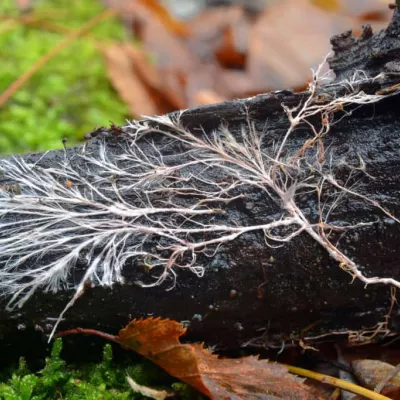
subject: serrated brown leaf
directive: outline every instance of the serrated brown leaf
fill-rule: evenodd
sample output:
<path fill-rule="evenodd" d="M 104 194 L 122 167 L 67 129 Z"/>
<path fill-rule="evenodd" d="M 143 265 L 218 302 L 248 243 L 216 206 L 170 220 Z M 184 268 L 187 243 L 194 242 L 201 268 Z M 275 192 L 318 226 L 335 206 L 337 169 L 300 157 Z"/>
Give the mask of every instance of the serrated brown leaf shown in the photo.
<path fill-rule="evenodd" d="M 124 347 L 135 351 L 157 364 L 171 375 L 187 383 L 212 399 L 238 400 L 243 399 L 300 399 L 308 400 L 320 398 L 312 389 L 302 383 L 293 375 L 289 374 L 285 366 L 259 359 L 253 356 L 237 359 L 222 359 L 213 354 L 201 344 L 183 344 L 178 340 L 186 331 L 180 323 L 166 319 L 154 318 L 149 318 L 145 320 L 134 320 L 119 332 L 119 339 Z"/>

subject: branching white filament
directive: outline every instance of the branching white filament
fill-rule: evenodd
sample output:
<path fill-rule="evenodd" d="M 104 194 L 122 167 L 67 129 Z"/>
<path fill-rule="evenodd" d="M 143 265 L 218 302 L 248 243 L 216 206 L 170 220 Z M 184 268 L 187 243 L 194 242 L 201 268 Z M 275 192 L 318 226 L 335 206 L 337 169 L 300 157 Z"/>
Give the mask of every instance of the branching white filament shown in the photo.
<path fill-rule="evenodd" d="M 31 164 L 21 158 L 0 160 L 0 167 L 5 179 L 12 183 L 0 189 L 0 295 L 9 297 L 9 307 L 22 306 L 37 289 L 55 292 L 63 288 L 73 288 L 76 293 L 58 320 L 84 291 L 86 282 L 107 286 L 123 282 L 123 268 L 134 268 L 140 274 L 145 269 L 150 271 L 151 282 L 138 279 L 138 284 L 145 287 L 158 285 L 171 277 L 173 288 L 179 268 L 188 269 L 201 278 L 205 272 L 205 257 L 212 256 L 223 246 L 248 233 L 261 232 L 267 245 L 287 243 L 300 234 L 306 233 L 319 243 L 342 268 L 367 284 L 382 283 L 400 287 L 400 282 L 392 278 L 365 277 L 357 265 L 333 244 L 330 238 L 331 232 L 357 228 L 374 222 L 363 222 L 347 226 L 336 226 L 328 219 L 343 197 L 364 201 L 395 221 L 400 221 L 377 202 L 338 182 L 327 162 L 323 139 L 329 132 L 338 112 L 346 116 L 346 107 L 375 103 L 394 93 L 382 95 L 365 94 L 357 88 L 369 78 L 360 74 L 340 85 L 347 88 L 347 94 L 333 98 L 320 98 L 317 91 L 321 76 L 318 68 L 310 85 L 308 97 L 294 109 L 283 105 L 289 121 L 288 128 L 275 146 L 267 146 L 268 130 L 258 132 L 250 119 L 237 138 L 226 125 L 211 133 L 194 134 L 182 126 L 178 117 L 160 116 L 129 124 L 129 133 L 120 139 L 118 152 L 110 149 L 108 140 L 103 138 L 97 153 L 88 152 L 86 146 L 69 159 L 46 166 L 40 162 Z M 243 221 L 233 221 L 229 215 L 229 203 L 242 198 L 252 191 L 258 191 L 280 204 L 280 217 L 265 215 L 263 223 L 252 225 Z M 297 201 L 299 193 L 315 195 L 319 200 L 319 221 L 312 221 Z M 283 156 L 293 132 L 300 124 L 309 127 L 311 135 L 299 148 Z M 322 201 L 326 184 L 338 191 Z M 76 283 L 71 278 L 77 264 L 83 272 Z M 317 126 L 309 121 L 319 115 L 322 122 Z M 181 149 L 180 155 L 175 152 L 179 145 Z M 312 151 L 314 156 L 304 155 Z"/>

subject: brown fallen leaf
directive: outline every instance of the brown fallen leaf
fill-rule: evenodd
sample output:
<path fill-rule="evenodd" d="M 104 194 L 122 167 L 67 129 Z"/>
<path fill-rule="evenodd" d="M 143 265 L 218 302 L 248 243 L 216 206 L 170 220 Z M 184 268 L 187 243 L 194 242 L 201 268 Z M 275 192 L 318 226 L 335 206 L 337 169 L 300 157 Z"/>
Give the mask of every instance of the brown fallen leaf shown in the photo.
<path fill-rule="evenodd" d="M 134 79 L 140 78 L 157 108 L 156 113 L 161 114 L 174 110 L 188 108 L 209 102 L 202 94 L 209 92 L 226 99 L 246 97 L 282 88 L 304 89 L 311 75 L 310 69 L 318 66 L 330 50 L 329 38 L 352 27 L 356 37 L 361 31 L 360 27 L 366 21 L 376 28 L 385 26 L 392 13 L 383 0 L 291 0 L 262 2 L 265 8 L 249 14 L 247 4 L 243 3 L 220 7 L 205 7 L 189 20 L 181 20 L 173 15 L 167 3 L 160 0 L 103 0 L 110 7 L 119 11 L 126 26 L 140 40 L 140 49 L 125 46 L 134 66 Z"/>
<path fill-rule="evenodd" d="M 103 51 L 107 66 L 107 71 L 111 82 L 123 100 L 129 105 L 131 112 L 134 116 L 153 115 L 157 113 L 157 107 L 155 102 L 144 84 L 134 69 L 132 60 L 129 54 L 125 49 L 123 45 L 116 44 L 105 48 Z"/>
<path fill-rule="evenodd" d="M 133 64 L 134 70 L 147 89 L 157 106 L 157 114 L 163 114 L 173 111 L 183 105 L 181 96 L 166 83 L 165 74 L 162 74 L 156 67 L 149 56 L 143 49 L 126 42 L 123 47 L 126 52 L 130 57 Z"/>
<path fill-rule="evenodd" d="M 393 365 L 377 360 L 373 360 L 366 359 L 362 360 L 356 360 L 352 361 L 352 366 L 354 370 L 354 374 L 362 385 L 370 389 L 374 389 L 383 379 L 395 369 Z M 400 390 L 400 373 L 398 373 L 385 385 L 382 391 L 384 393 L 388 390 Z"/>
<path fill-rule="evenodd" d="M 162 79 L 159 72 L 155 66 L 153 62 L 151 62 L 151 57 L 143 50 L 145 49 L 133 45 L 129 43 L 125 43 L 123 46 L 124 50 L 128 53 L 132 61 L 134 68 L 139 75 L 142 80 L 148 85 L 154 89 L 160 90 L 162 86 Z"/>
<path fill-rule="evenodd" d="M 194 52 L 185 43 L 184 39 L 176 34 L 170 29 L 170 25 L 165 25 L 157 13 L 154 8 L 146 6 L 145 2 L 140 0 L 124 1 L 106 0 L 107 4 L 120 12 L 133 30 L 135 35 L 140 39 L 141 46 L 145 51 L 151 62 L 161 77 L 162 86 L 158 88 L 164 96 L 173 104 L 175 109 L 183 109 L 188 107 L 187 96 L 185 92 L 185 86 L 189 72 L 199 67 L 201 63 Z"/>
<path fill-rule="evenodd" d="M 247 69 L 255 86 L 261 91 L 266 89 L 293 88 L 301 88 L 310 76 L 310 67 L 315 68 L 330 51 L 329 38 L 335 34 L 340 33 L 353 26 L 358 26 L 356 20 L 351 18 L 326 12 L 319 8 L 310 4 L 309 0 L 286 0 L 277 3 L 265 10 L 258 18 L 251 30 L 249 50 L 247 58 Z"/>
<path fill-rule="evenodd" d="M 143 1 L 135 0 L 128 2 L 118 2 L 107 0 L 108 4 L 122 13 L 125 19 L 129 19 L 135 33 L 140 40 L 141 47 L 151 61 L 153 71 L 157 72 L 161 79 L 156 85 L 161 96 L 176 109 L 183 109 L 197 105 L 196 95 L 201 90 L 215 90 L 215 86 L 224 87 L 225 83 L 218 82 L 223 69 L 216 60 L 215 52 L 219 49 L 227 62 L 235 62 L 243 56 L 244 44 L 238 39 L 241 35 L 239 31 L 232 31 L 225 47 L 220 37 L 224 30 L 229 30 L 234 22 L 243 29 L 247 24 L 242 10 L 237 8 L 229 9 L 218 16 L 220 23 L 216 30 L 212 22 L 202 23 L 187 23 L 193 34 L 188 38 L 176 35 L 159 17 L 153 8 L 145 5 Z M 229 47 L 236 50 L 236 55 L 229 56 L 223 50 Z M 137 64 L 142 77 L 147 79 L 140 66 L 143 60 Z M 224 97 L 228 90 L 226 86 L 224 93 L 216 93 Z M 214 33 L 210 41 L 210 29 Z M 137 62 L 137 54 L 133 56 Z"/>
<path fill-rule="evenodd" d="M 215 91 L 211 90 L 202 90 L 198 91 L 195 97 L 195 102 L 196 100 L 197 105 L 206 105 L 213 104 L 221 102 L 223 102 L 225 99 L 217 94 Z"/>
<path fill-rule="evenodd" d="M 204 348 L 202 344 L 181 344 L 179 339 L 186 331 L 179 322 L 157 318 L 149 318 L 145 320 L 134 320 L 119 332 L 119 339 L 122 346 L 135 351 L 157 364 L 171 375 L 187 383 L 212 399 L 299 399 L 315 399 L 322 398 L 311 388 L 303 384 L 293 375 L 289 374 L 285 366 L 258 359 L 253 356 L 237 359 L 221 359 Z"/>
<path fill-rule="evenodd" d="M 248 45 L 248 37 L 250 29 L 251 20 L 242 7 L 238 5 L 233 5 L 228 7 L 211 7 L 207 8 L 193 19 L 188 22 L 191 28 L 192 34 L 188 39 L 189 46 L 204 60 L 217 60 L 222 66 L 235 69 L 239 68 L 243 69 Z"/>
<path fill-rule="evenodd" d="M 143 47 L 149 56 L 153 58 L 154 65 L 162 71 L 168 69 L 178 70 L 186 72 L 198 64 L 198 59 L 193 51 L 185 45 L 185 41 L 180 37 L 176 36 L 159 18 L 152 8 L 146 6 L 144 1 L 135 0 L 120 2 L 113 0 L 107 0 L 106 3 L 119 12 L 130 22 L 134 32 L 140 40 Z"/>
<path fill-rule="evenodd" d="M 244 72 L 245 71 L 224 69 L 219 75 L 218 80 L 215 86 L 215 91 L 222 96 L 228 99 L 232 99 L 236 98 L 253 96 L 259 93 L 254 84 L 251 80 L 250 75 Z"/>

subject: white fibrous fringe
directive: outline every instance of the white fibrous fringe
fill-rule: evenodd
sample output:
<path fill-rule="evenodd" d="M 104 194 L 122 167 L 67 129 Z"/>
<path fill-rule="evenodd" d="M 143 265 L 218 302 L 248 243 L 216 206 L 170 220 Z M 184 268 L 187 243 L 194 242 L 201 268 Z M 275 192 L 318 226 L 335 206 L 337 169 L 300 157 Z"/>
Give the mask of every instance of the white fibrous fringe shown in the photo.
<path fill-rule="evenodd" d="M 21 158 L 0 159 L 3 180 L 12 183 L 0 191 L 0 295 L 9 297 L 9 307 L 21 306 L 37 289 L 56 292 L 62 289 L 75 289 L 75 295 L 58 319 L 84 291 L 86 281 L 103 287 L 123 282 L 123 268 L 147 269 L 152 281 L 138 281 L 141 286 L 156 286 L 168 279 L 174 287 L 178 269 L 188 269 L 201 278 L 205 272 L 205 258 L 216 254 L 220 249 L 242 235 L 256 232 L 262 234 L 268 246 L 283 245 L 302 233 L 309 235 L 324 248 L 340 267 L 367 284 L 384 283 L 400 287 L 400 283 L 393 278 L 365 277 L 358 266 L 331 242 L 330 233 L 374 224 L 374 220 L 363 221 L 356 224 L 336 226 L 329 218 L 344 198 L 364 202 L 390 219 L 399 222 L 392 214 L 376 201 L 357 191 L 358 173 L 369 179 L 363 159 L 356 165 L 343 164 L 347 169 L 349 186 L 336 179 L 331 153 L 325 150 L 322 141 L 338 118 L 334 115 L 347 116 L 346 108 L 375 103 L 394 93 L 370 95 L 359 90 L 359 85 L 368 80 L 360 71 L 350 80 L 340 84 L 347 89 L 345 95 L 317 101 L 317 88 L 323 78 L 319 67 L 310 85 L 308 97 L 295 108 L 283 107 L 290 122 L 280 141 L 273 142 L 268 133 L 268 120 L 263 129 L 257 129 L 249 115 L 240 135 L 230 133 L 229 126 L 222 126 L 214 132 L 194 134 L 182 126 L 179 115 L 155 117 L 129 124 L 125 135 L 110 145 L 108 138 L 101 138 L 99 146 L 86 146 L 58 162 L 46 154 L 34 164 Z M 253 225 L 247 220 L 234 220 L 228 215 L 229 203 L 255 192 L 270 197 L 280 210 L 278 214 L 257 217 L 263 221 Z M 313 221 L 299 205 L 298 194 L 315 196 L 319 218 Z M 297 149 L 288 146 L 292 132 L 300 125 L 309 129 L 309 138 Z M 75 283 L 74 273 L 77 265 L 83 272 Z M 321 121 L 317 126 L 309 121 L 319 116 Z M 324 197 L 326 187 L 336 189 Z"/>

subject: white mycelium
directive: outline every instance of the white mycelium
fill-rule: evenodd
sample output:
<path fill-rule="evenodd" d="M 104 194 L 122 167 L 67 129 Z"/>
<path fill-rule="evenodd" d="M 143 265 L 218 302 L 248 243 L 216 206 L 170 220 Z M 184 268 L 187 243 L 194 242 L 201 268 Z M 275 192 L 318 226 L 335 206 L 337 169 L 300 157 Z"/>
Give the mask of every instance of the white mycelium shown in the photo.
<path fill-rule="evenodd" d="M 32 163 L 17 157 L 0 160 L 2 176 L 11 184 L 0 189 L 0 295 L 9 298 L 9 307 L 20 306 L 38 289 L 55 292 L 63 288 L 74 288 L 75 294 L 59 318 L 84 291 L 86 282 L 108 286 L 123 281 L 123 268 L 136 262 L 149 270 L 152 281 L 137 283 L 143 286 L 157 286 L 170 277 L 173 286 L 180 268 L 188 269 L 201 278 L 206 271 L 201 259 L 219 251 L 220 247 L 244 234 L 257 231 L 263 233 L 266 245 L 274 246 L 288 242 L 301 233 L 307 234 L 320 244 L 341 267 L 367 284 L 384 283 L 400 287 L 400 282 L 391 278 L 365 277 L 359 267 L 330 241 L 330 232 L 352 229 L 375 222 L 369 221 L 347 226 L 335 226 L 328 218 L 344 197 L 368 203 L 393 220 L 399 222 L 393 215 L 379 204 L 338 181 L 323 146 L 323 139 L 337 120 L 336 115 L 346 116 L 346 107 L 375 103 L 395 93 L 369 95 L 359 90 L 359 84 L 372 80 L 358 72 L 351 81 L 342 82 L 339 86 L 347 88 L 345 95 L 320 101 L 317 92 L 322 78 L 318 68 L 309 87 L 308 97 L 294 109 L 283 106 L 289 121 L 288 129 L 283 133 L 279 142 L 272 143 L 268 135 L 268 122 L 263 130 L 257 130 L 249 116 L 240 137 L 233 136 L 228 126 L 222 126 L 217 131 L 207 134 L 193 134 L 181 125 L 179 115 L 173 118 L 166 116 L 150 118 L 144 121 L 129 123 L 127 133 L 112 146 L 119 146 L 118 151 L 112 151 L 107 137 L 100 139 L 100 145 L 90 152 L 85 145 L 72 156 L 45 164 L 46 154 L 38 162 Z M 231 201 L 244 197 L 252 190 L 261 191 L 280 206 L 280 216 L 265 216 L 264 221 L 256 225 L 230 220 L 226 210 Z M 325 201 L 319 201 L 319 221 L 311 221 L 298 204 L 297 195 L 311 193 L 321 199 L 327 186 L 337 189 Z M 296 151 L 284 152 L 293 132 L 300 124 L 310 130 L 309 138 Z M 84 272 L 77 282 L 72 282 L 71 275 L 77 263 L 84 267 Z M 350 176 L 366 169 L 361 158 L 358 165 L 347 165 Z M 310 117 L 320 116 L 321 122 L 317 127 L 310 123 Z M 178 146 L 182 149 L 178 155 L 171 150 Z"/>

